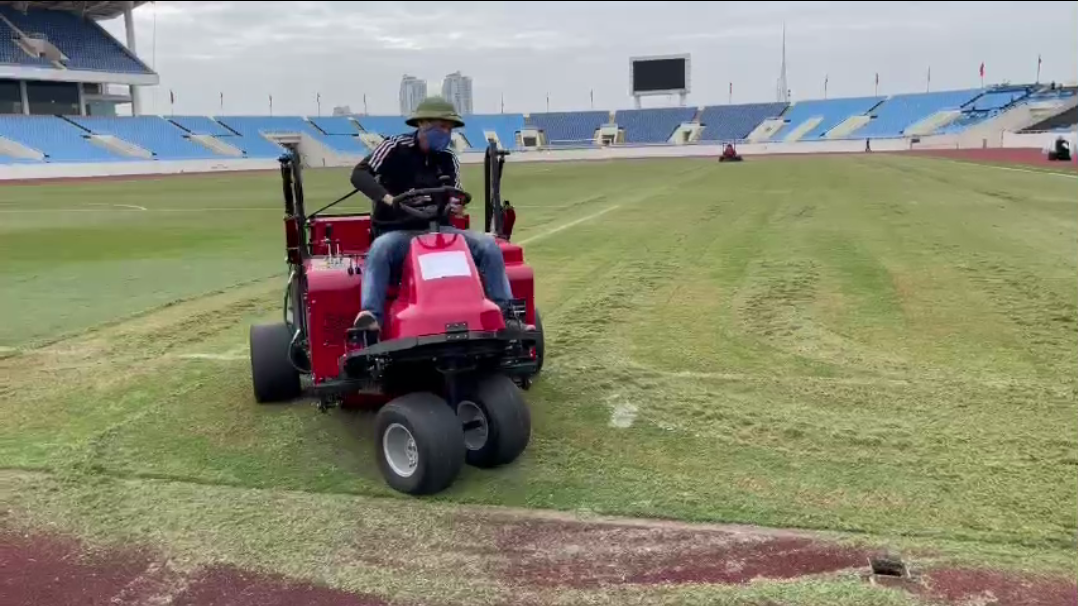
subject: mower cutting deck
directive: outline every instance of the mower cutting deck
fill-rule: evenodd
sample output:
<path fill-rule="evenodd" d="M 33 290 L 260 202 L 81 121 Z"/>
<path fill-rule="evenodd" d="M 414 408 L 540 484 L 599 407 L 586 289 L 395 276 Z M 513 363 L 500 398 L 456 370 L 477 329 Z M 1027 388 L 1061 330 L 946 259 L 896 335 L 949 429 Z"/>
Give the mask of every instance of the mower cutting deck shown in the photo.
<path fill-rule="evenodd" d="M 301 395 L 304 376 L 322 411 L 343 405 L 380 407 L 376 419 L 376 456 L 385 479 L 394 489 L 411 494 L 431 494 L 450 486 L 465 462 L 478 467 L 492 467 L 512 462 L 525 450 L 530 437 L 530 415 L 522 393 L 542 368 L 544 349 L 542 326 L 534 301 L 534 274 L 524 262 L 522 249 L 502 237 L 500 182 L 505 154 L 492 143 L 485 157 L 485 231 L 495 234 L 503 255 L 514 299 L 510 309 L 504 311 L 488 299 L 464 238 L 438 227 L 449 214 L 450 198 L 469 202 L 472 196 L 451 186 L 414 191 L 394 200 L 403 211 L 430 221 L 430 230 L 413 238 L 396 286 L 390 290 L 380 334 L 354 330 L 351 322 L 360 309 L 362 277 L 368 248 L 381 227 L 368 213 L 328 215 L 323 213 L 356 192 L 306 215 L 300 162 L 290 153 L 280 159 L 285 202 L 286 251 L 290 272 L 281 323 L 251 326 L 250 343 L 253 388 L 257 402 L 287 401 Z M 450 219 L 457 228 L 469 227 L 467 215 Z"/>

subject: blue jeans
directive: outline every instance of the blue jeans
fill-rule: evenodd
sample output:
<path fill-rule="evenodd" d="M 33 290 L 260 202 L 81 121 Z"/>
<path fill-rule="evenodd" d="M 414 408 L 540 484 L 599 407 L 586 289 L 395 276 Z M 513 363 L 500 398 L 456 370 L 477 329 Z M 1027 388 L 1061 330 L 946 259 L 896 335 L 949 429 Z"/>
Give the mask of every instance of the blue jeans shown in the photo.
<path fill-rule="evenodd" d="M 373 242 L 368 252 L 362 279 L 361 309 L 372 313 L 383 326 L 386 294 L 392 269 L 401 266 L 407 256 L 412 238 L 424 232 L 402 231 L 392 231 L 379 235 Z M 512 298 L 511 288 L 506 273 L 502 252 L 493 237 L 444 225 L 440 228 L 443 233 L 459 234 L 464 237 L 482 280 L 488 298 L 504 310 Z"/>

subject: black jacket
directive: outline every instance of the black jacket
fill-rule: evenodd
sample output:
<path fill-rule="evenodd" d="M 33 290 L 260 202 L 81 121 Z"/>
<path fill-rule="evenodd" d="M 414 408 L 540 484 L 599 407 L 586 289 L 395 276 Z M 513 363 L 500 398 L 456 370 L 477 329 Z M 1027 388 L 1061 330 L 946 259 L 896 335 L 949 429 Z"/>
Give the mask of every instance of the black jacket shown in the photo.
<path fill-rule="evenodd" d="M 458 158 L 452 150 L 426 153 L 420 148 L 416 132 L 386 138 L 356 166 L 351 177 L 352 184 L 373 201 L 373 219 L 379 223 L 378 229 L 382 232 L 403 229 L 424 229 L 429 225 L 380 202 L 387 193 L 394 196 L 416 189 L 449 185 L 462 189 Z"/>

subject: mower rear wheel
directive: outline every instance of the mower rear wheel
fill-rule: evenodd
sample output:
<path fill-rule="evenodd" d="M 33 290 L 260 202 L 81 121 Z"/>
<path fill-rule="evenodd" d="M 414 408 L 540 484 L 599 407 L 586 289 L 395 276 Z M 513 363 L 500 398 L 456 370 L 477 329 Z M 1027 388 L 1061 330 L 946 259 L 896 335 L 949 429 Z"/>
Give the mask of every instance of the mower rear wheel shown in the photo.
<path fill-rule="evenodd" d="M 437 493 L 452 484 L 463 466 L 465 455 L 464 437 L 460 422 L 444 399 L 432 393 L 418 392 L 395 398 L 376 414 L 375 424 L 377 440 L 376 456 L 382 475 L 392 488 L 403 493 L 416 495 Z"/>
<path fill-rule="evenodd" d="M 256 401 L 260 403 L 277 402 L 292 400 L 302 394 L 299 372 L 293 365 L 289 358 L 292 336 L 287 325 L 282 323 L 254 325 L 250 327 L 249 344 L 253 388 Z"/>
<path fill-rule="evenodd" d="M 482 468 L 492 468 L 512 462 L 524 451 L 530 441 L 530 412 L 519 388 L 510 378 L 499 374 L 480 379 L 471 395 L 457 404 L 457 414 L 464 432 L 467 453 L 466 460 L 469 465 Z"/>

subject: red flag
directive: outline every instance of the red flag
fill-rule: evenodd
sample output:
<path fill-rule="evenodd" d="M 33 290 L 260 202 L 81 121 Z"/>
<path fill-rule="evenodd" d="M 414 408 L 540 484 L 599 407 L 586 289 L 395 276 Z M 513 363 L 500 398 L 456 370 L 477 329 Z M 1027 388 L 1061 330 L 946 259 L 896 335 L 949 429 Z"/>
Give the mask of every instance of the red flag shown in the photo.
<path fill-rule="evenodd" d="M 878 71 L 875 75 L 875 84 L 879 85 L 879 76 Z"/>
<path fill-rule="evenodd" d="M 984 78 L 985 74 L 985 64 L 983 61 L 980 65 L 979 71 L 980 77 Z"/>
<path fill-rule="evenodd" d="M 174 90 L 173 92 L 170 88 L 170 104 L 174 104 L 175 103 L 175 99 Z"/>

